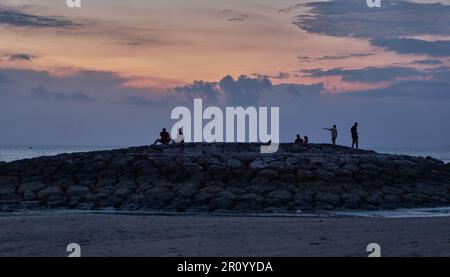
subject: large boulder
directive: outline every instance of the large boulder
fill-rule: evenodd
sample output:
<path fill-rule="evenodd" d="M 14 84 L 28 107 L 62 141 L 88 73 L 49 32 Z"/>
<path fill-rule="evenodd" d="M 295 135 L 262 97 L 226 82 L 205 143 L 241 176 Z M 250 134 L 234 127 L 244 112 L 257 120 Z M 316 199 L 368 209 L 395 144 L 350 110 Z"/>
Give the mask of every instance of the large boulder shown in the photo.
<path fill-rule="evenodd" d="M 281 189 L 277 189 L 269 194 L 268 197 L 274 199 L 279 200 L 283 203 L 285 203 L 291 200 L 292 198 L 292 193 L 286 190 Z"/>
<path fill-rule="evenodd" d="M 211 210 L 228 210 L 232 209 L 234 205 L 234 201 L 228 198 L 227 198 L 215 197 L 217 198 L 213 198 L 209 203 Z"/>
<path fill-rule="evenodd" d="M 341 196 L 337 194 L 327 192 L 323 192 L 321 191 L 315 195 L 315 198 L 316 202 L 327 203 L 325 204 L 331 205 L 335 207 L 339 206 L 341 203 Z"/>
<path fill-rule="evenodd" d="M 16 189 L 20 182 L 20 179 L 17 177 L 9 176 L 0 176 L 0 189 L 2 188 L 4 189 L 9 188 Z"/>
<path fill-rule="evenodd" d="M 69 197 L 76 196 L 84 196 L 86 195 L 91 191 L 89 187 L 84 186 L 80 185 L 75 185 L 67 188 L 66 193 Z"/>
<path fill-rule="evenodd" d="M 17 193 L 21 195 L 27 191 L 34 192 L 36 192 L 43 189 L 47 187 L 47 185 L 42 182 L 38 181 L 37 182 L 33 182 L 23 183 L 19 186 Z"/>
<path fill-rule="evenodd" d="M 62 191 L 61 187 L 57 186 L 52 186 L 39 191 L 37 194 L 38 199 L 41 200 L 45 200 L 50 196 L 56 196 L 56 195 L 60 196 L 64 195 L 63 191 Z"/>

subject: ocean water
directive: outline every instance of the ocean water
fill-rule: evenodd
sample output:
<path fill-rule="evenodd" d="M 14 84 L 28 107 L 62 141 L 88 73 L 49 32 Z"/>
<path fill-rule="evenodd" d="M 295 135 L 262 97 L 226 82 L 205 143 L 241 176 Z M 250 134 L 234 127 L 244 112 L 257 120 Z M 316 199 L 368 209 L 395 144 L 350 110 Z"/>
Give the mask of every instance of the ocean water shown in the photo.
<path fill-rule="evenodd" d="M 450 217 L 450 207 L 439 207 L 437 208 L 422 208 L 406 209 L 402 209 L 379 211 L 355 211 L 335 212 L 330 213 L 336 215 L 358 217 L 366 217 L 389 218 L 410 218 L 433 217 Z"/>
<path fill-rule="evenodd" d="M 116 149 L 126 147 L 124 146 L 0 146 L 0 161 L 4 161 L 8 162 L 16 160 L 32 158 L 42 156 L 51 156 L 65 153 L 84 152 Z M 396 147 L 384 148 L 369 148 L 380 153 L 398 154 L 407 155 L 427 157 L 428 156 L 444 161 L 446 163 L 450 163 L 450 146 L 443 147 L 435 147 L 413 148 L 400 148 Z"/>
<path fill-rule="evenodd" d="M 374 150 L 380 153 L 396 154 L 425 157 L 429 156 L 442 161 L 446 163 L 450 163 L 450 146 L 443 146 L 439 147 L 422 147 L 418 148 L 404 147 L 396 147 L 374 148 L 370 150 Z"/>
<path fill-rule="evenodd" d="M 43 156 L 52 156 L 65 153 L 85 152 L 123 148 L 119 146 L 114 147 L 112 146 L 0 146 L 0 162 L 8 162 L 17 160 L 33 158 Z"/>

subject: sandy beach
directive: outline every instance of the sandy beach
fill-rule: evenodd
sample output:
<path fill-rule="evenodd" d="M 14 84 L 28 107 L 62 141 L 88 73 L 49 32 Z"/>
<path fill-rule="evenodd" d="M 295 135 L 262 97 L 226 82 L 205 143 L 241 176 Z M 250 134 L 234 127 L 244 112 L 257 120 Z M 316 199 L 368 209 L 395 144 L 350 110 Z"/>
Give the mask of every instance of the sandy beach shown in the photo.
<path fill-rule="evenodd" d="M 97 214 L 65 212 L 57 214 L 51 213 L 9 215 L 3 214 L 0 218 L 0 256 L 34 257 L 39 256 L 67 256 L 66 247 L 68 243 L 80 243 L 82 256 L 161 256 L 165 257 L 190 256 L 289 256 L 293 257 L 310 256 L 367 256 L 366 247 L 369 243 L 375 242 L 381 245 L 381 256 L 450 256 L 450 217 L 432 218 L 406 218 L 402 219 L 343 217 L 251 217 L 229 216 L 172 216 L 113 214 Z"/>

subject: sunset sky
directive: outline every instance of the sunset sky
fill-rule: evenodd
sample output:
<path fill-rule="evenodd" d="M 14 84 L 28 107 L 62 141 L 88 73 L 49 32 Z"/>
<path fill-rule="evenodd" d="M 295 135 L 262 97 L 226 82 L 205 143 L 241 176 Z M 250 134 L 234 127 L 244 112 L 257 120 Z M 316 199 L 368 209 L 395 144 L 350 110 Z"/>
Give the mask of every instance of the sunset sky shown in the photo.
<path fill-rule="evenodd" d="M 327 141 L 328 137 L 321 129 L 336 123 L 342 129 L 342 144 L 348 143 L 348 130 L 354 121 L 360 121 L 364 144 L 372 146 L 418 145 L 425 146 L 445 145 L 450 135 L 450 45 L 450 1 L 382 1 L 382 8 L 369 9 L 364 0 L 315 1 L 287 0 L 127 0 L 83 0 L 81 8 L 68 8 L 64 0 L 0 0 L 0 144 L 48 144 L 135 145 L 151 142 L 162 127 L 171 127 L 170 111 L 176 105 L 189 105 L 193 97 L 202 97 L 212 105 L 279 105 L 282 113 L 281 139 L 288 142 L 297 133 L 307 134 L 316 141 Z"/>

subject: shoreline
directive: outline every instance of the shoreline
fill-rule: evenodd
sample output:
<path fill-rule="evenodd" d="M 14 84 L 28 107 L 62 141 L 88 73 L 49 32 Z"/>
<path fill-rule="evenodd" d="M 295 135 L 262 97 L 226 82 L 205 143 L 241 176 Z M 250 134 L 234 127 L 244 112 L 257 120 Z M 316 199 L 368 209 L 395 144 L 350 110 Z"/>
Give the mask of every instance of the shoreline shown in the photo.
<path fill-rule="evenodd" d="M 28 216 L 73 215 L 80 215 L 84 214 L 91 215 L 143 216 L 182 217 L 219 217 L 252 218 L 278 218 L 282 217 L 293 218 L 383 218 L 387 219 L 400 218 L 423 218 L 450 217 L 450 206 L 444 207 L 418 208 L 406 209 L 384 210 L 371 211 L 367 210 L 349 210 L 331 211 L 309 212 L 275 213 L 222 213 L 218 212 L 214 213 L 204 213 L 186 212 L 182 213 L 176 212 L 152 211 L 131 211 L 109 210 L 94 210 L 60 209 L 27 209 L 17 210 L 10 212 L 0 212 L 0 217 Z"/>
<path fill-rule="evenodd" d="M 441 257 L 450 255 L 450 217 L 420 218 L 373 218 L 351 217 L 260 217 L 164 216 L 101 214 L 84 214 L 45 214 L 37 216 L 0 216 L 0 257 L 67 257 L 66 246 L 70 243 L 79 243 L 82 257 L 320 257 L 366 257 L 370 254 L 366 250 L 368 243 L 379 243 L 383 257 L 407 256 L 411 257 L 424 256 Z"/>

